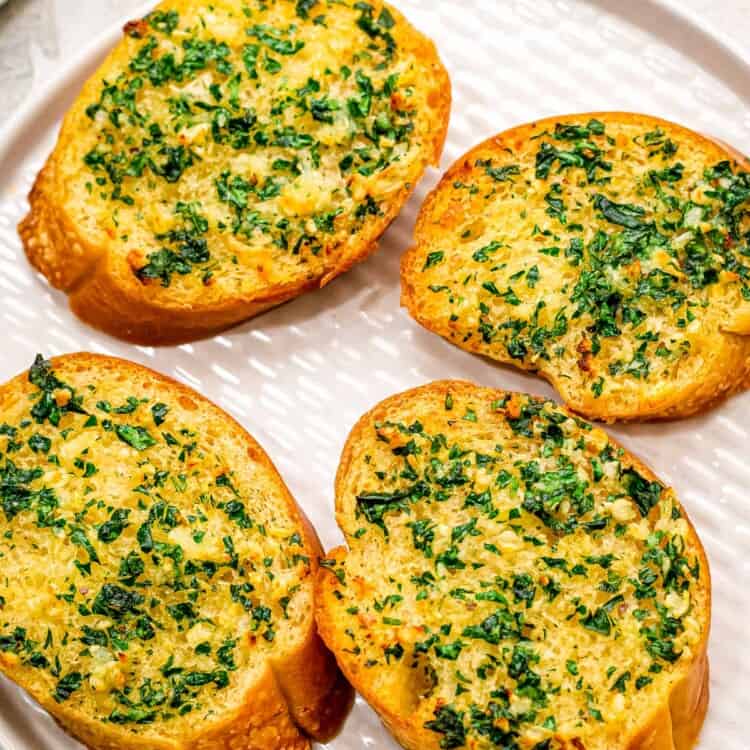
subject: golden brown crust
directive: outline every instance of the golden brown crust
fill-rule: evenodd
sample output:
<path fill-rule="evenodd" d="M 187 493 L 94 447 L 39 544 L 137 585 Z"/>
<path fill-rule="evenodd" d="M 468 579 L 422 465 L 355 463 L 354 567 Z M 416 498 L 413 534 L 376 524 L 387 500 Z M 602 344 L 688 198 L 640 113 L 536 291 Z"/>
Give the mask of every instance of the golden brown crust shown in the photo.
<path fill-rule="evenodd" d="M 711 355 L 712 365 L 701 379 L 676 382 L 668 394 L 652 397 L 644 393 L 636 407 L 603 396 L 597 398 L 587 389 L 577 388 L 570 378 L 541 368 L 537 370 L 516 359 L 503 359 L 503 363 L 531 371 L 549 381 L 561 395 L 569 408 L 588 418 L 605 422 L 660 420 L 683 418 L 708 411 L 727 398 L 748 388 L 750 376 L 750 315 L 743 311 L 739 312 L 721 328 L 723 334 L 713 344 Z M 694 143 L 710 145 L 719 159 L 734 159 L 743 169 L 750 170 L 750 163 L 746 156 L 721 141 L 694 132 L 680 125 L 657 117 L 623 112 L 594 112 L 546 118 L 513 128 L 489 139 L 473 148 L 454 163 L 425 201 L 420 211 L 415 230 L 415 244 L 404 253 L 401 260 L 401 304 L 420 325 L 473 353 L 487 355 L 486 348 L 477 337 L 466 338 L 425 313 L 416 284 L 424 262 L 424 246 L 440 229 L 440 221 L 450 222 L 453 217 L 437 217 L 434 212 L 442 191 L 471 170 L 477 154 L 487 155 L 488 150 L 503 154 L 508 146 L 518 149 L 537 130 L 557 123 L 578 122 L 594 118 L 602 121 L 641 125 L 652 128 L 667 126 L 678 131 Z"/>
<path fill-rule="evenodd" d="M 353 703 L 354 692 L 338 668 L 334 657 L 322 643 L 313 617 L 312 624 L 304 641 L 296 652 L 284 660 L 273 663 L 273 673 L 296 724 L 308 735 L 322 742 L 329 740 L 337 734 Z M 296 504 L 312 565 L 312 575 L 316 576 L 319 569 L 318 562 L 324 553 L 316 532 L 304 512 Z"/>
<path fill-rule="evenodd" d="M 418 57 L 431 71 L 431 90 L 429 96 L 432 142 L 425 144 L 424 165 L 411 183 L 404 184 L 377 219 L 372 221 L 335 256 L 319 276 L 304 277 L 300 274 L 289 282 L 271 283 L 261 292 L 213 299 L 206 293 L 208 299 L 187 303 L 163 293 L 157 284 L 142 284 L 132 272 L 124 258 L 113 258 L 107 243 L 93 247 L 85 238 L 85 234 L 65 212 L 66 187 L 59 175 L 57 163 L 76 136 L 74 122 L 89 100 L 97 100 L 101 76 L 99 71 L 89 79 L 65 120 L 56 146 L 39 175 L 29 196 L 30 210 L 19 226 L 19 232 L 29 261 L 52 285 L 68 294 L 71 309 L 84 322 L 115 337 L 140 345 L 171 345 L 205 337 L 249 319 L 307 292 L 323 287 L 375 252 L 380 238 L 407 202 L 427 165 L 438 166 L 447 134 L 451 105 L 451 83 L 434 44 L 415 29 L 400 12 L 389 7 L 391 14 L 398 22 L 396 36 L 400 45 Z M 102 69 L 121 55 L 117 46 L 102 65 Z"/>
<path fill-rule="evenodd" d="M 66 221 L 64 216 L 55 212 L 52 204 L 45 199 L 55 184 L 55 161 L 50 158 L 35 180 L 29 199 L 33 209 L 19 226 L 19 232 L 29 259 L 33 266 L 49 279 L 51 284 L 57 288 L 71 289 L 96 261 L 96 254 L 76 234 L 74 230 Z M 58 248 L 67 247 L 67 261 L 64 265 L 59 262 Z"/>
<path fill-rule="evenodd" d="M 620 750 L 691 750 L 697 741 L 707 711 L 709 696 L 709 673 L 707 652 L 710 629 L 706 627 L 701 641 L 696 648 L 691 661 L 673 685 L 667 705 L 654 706 L 650 715 L 643 718 L 642 726 L 621 741 Z M 320 569 L 317 581 L 316 614 L 320 635 L 335 655 L 340 667 L 349 681 L 373 708 L 400 744 L 408 750 L 440 750 L 439 736 L 423 728 L 401 704 L 382 685 L 375 685 L 351 653 L 349 639 L 341 630 L 336 619 L 336 600 L 334 596 L 338 581 L 330 569 Z M 351 430 L 343 450 L 335 484 L 336 509 L 339 525 L 345 533 L 343 494 L 346 479 L 352 464 L 355 447 L 365 439 L 373 423 L 382 421 L 402 404 L 409 404 L 414 398 L 434 394 L 441 404 L 449 393 L 455 396 L 462 392 L 491 394 L 490 400 L 500 399 L 506 394 L 502 391 L 479 387 L 467 381 L 437 381 L 390 397 L 365 414 Z M 708 559 L 695 529 L 683 507 L 681 512 L 688 524 L 691 545 L 698 552 L 701 568 L 707 578 L 705 622 L 711 624 L 711 580 Z M 651 482 L 658 478 L 646 463 L 627 451 L 622 460 Z M 329 559 L 341 561 L 347 557 L 347 547 L 338 547 L 328 554 Z M 559 737 L 565 750 L 581 750 L 580 742 Z M 620 447 L 617 442 L 609 438 L 614 447 Z"/>
<path fill-rule="evenodd" d="M 269 665 L 262 678 L 248 693 L 245 700 L 239 709 L 223 719 L 208 726 L 194 736 L 184 741 L 134 735 L 114 725 L 94 721 L 78 712 L 61 707 L 49 698 L 35 697 L 56 719 L 64 729 L 76 737 L 92 750 L 143 750 L 145 740 L 151 750 L 310 750 L 310 741 L 293 722 L 290 710 L 273 671 Z"/>
<path fill-rule="evenodd" d="M 64 728 L 94 750 L 143 750 L 145 740 L 150 750 L 307 750 L 310 746 L 309 737 L 324 741 L 336 734 L 351 706 L 353 693 L 318 634 L 314 618 L 310 616 L 294 650 L 269 661 L 259 680 L 248 688 L 244 701 L 214 722 L 202 722 L 190 736 L 179 740 L 152 735 L 135 735 L 118 725 L 95 720 L 80 711 L 54 701 L 47 691 L 34 689 L 33 685 L 22 685 Z M 295 501 L 267 454 L 252 436 L 231 416 L 190 388 L 146 367 L 121 359 L 88 353 L 77 353 L 51 359 L 53 367 L 72 366 L 83 371 L 91 367 L 110 369 L 113 376 L 146 377 L 195 402 L 207 418 L 224 420 L 228 431 L 235 432 L 237 440 L 245 443 L 248 458 L 266 469 L 275 478 L 277 491 L 304 537 L 304 550 L 310 561 L 310 576 L 317 576 L 321 546 L 314 529 Z M 0 406 L 7 399 L 14 399 L 29 386 L 24 372 L 0 388 Z M 13 661 L 0 659 L 0 670 L 14 680 Z"/>

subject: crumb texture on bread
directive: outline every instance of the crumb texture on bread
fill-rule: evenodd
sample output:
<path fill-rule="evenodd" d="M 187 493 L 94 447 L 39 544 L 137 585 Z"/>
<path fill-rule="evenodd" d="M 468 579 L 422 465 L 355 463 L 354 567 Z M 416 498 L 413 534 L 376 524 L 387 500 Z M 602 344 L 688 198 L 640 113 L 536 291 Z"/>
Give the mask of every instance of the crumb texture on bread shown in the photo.
<path fill-rule="evenodd" d="M 165 0 L 146 18 L 126 25 L 123 39 L 88 82 L 65 119 L 57 146 L 30 195 L 31 211 L 20 227 L 29 260 L 56 286 L 70 294 L 73 310 L 87 322 L 128 339 L 156 343 L 191 338 L 246 318 L 329 281 L 375 250 L 378 239 L 401 209 L 428 165 L 438 162 L 447 130 L 451 96 L 448 76 L 433 45 L 396 10 L 383 2 L 296 0 Z"/>
<path fill-rule="evenodd" d="M 547 401 L 446 380 L 387 399 L 360 420 L 345 447 L 336 483 L 336 515 L 349 547 L 330 552 L 318 577 L 318 619 L 320 631 L 352 683 L 377 711 L 402 745 L 410 750 L 690 750 L 697 738 L 709 700 L 706 650 L 710 621 L 710 582 L 708 564 L 699 539 L 674 494 L 641 463 L 608 438 L 607 434 Z"/>
<path fill-rule="evenodd" d="M 698 412 L 745 385 L 750 369 L 750 168 L 745 158 L 718 143 L 672 123 L 646 116 L 618 113 L 597 113 L 554 118 L 514 128 L 477 146 L 454 165 L 424 205 L 418 221 L 414 248 L 405 254 L 402 265 L 403 303 L 418 322 L 463 348 L 538 373 L 552 382 L 570 407 L 587 416 L 609 421 L 685 416 Z"/>
<path fill-rule="evenodd" d="M 74 734 L 94 750 L 149 748 L 180 750 L 239 748 L 302 750 L 309 747 L 308 734 L 324 738 L 334 731 L 348 705 L 349 692 L 316 632 L 312 612 L 319 543 L 264 451 L 237 423 L 193 391 L 135 364 L 92 355 L 71 355 L 48 362 L 39 357 L 29 371 L 0 389 L 0 561 L 0 670 L 24 688 Z"/>

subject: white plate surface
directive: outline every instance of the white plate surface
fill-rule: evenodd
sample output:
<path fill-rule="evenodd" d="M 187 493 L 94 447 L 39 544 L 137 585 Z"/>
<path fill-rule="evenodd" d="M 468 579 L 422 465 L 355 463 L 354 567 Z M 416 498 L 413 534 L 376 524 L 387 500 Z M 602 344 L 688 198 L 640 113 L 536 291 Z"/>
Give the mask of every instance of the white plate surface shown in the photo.
<path fill-rule="evenodd" d="M 26 264 L 15 227 L 27 208 L 26 193 L 52 143 L 61 117 L 85 78 L 118 36 L 115 28 L 71 65 L 30 110 L 18 114 L 0 137 L 0 314 L 4 342 L 0 381 L 26 368 L 37 351 L 50 355 L 79 350 L 103 352 L 139 361 L 193 386 L 237 417 L 266 448 L 329 548 L 341 540 L 333 519 L 333 480 L 340 452 L 350 428 L 361 414 L 387 395 L 435 379 L 454 377 L 505 388 L 554 395 L 544 382 L 467 354 L 417 327 L 399 307 L 398 259 L 409 243 L 417 209 L 440 173 L 429 173 L 374 257 L 326 289 L 300 299 L 211 340 L 174 348 L 133 348 L 82 326 L 68 310 L 65 296 L 50 289 Z M 454 81 L 454 110 L 443 167 L 488 135 L 542 116 L 604 109 L 641 111 L 673 119 L 750 151 L 750 59 L 678 9 L 678 0 L 590 0 L 394 0 L 410 19 L 436 41 Z M 745 750 L 750 709 L 750 645 L 745 620 L 750 617 L 750 463 L 748 456 L 750 393 L 733 399 L 707 416 L 677 423 L 623 427 L 612 430 L 626 446 L 647 459 L 661 477 L 673 484 L 701 534 L 711 562 L 714 586 L 714 616 L 710 650 L 712 702 L 699 747 L 703 750 Z M 59 730 L 45 713 L 9 682 L 0 679 L 0 747 L 4 750 L 74 750 L 80 747 Z M 369 708 L 359 700 L 341 735 L 327 746 L 330 750 L 393 749 L 397 748 Z"/>

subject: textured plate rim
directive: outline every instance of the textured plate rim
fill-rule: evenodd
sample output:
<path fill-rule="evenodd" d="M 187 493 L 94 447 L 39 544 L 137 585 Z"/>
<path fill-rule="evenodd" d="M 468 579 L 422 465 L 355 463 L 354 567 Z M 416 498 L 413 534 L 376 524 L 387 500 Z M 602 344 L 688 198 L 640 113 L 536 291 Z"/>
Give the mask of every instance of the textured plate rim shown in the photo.
<path fill-rule="evenodd" d="M 123 25 L 130 19 L 146 15 L 157 4 L 159 0 L 149 0 L 123 16 L 104 31 L 99 33 L 66 63 L 60 71 L 40 86 L 37 96 L 23 104 L 6 122 L 0 129 L 0 163 L 4 164 L 10 155 L 12 146 L 22 135 L 28 126 L 32 124 L 39 116 L 43 116 L 54 97 L 74 81 L 81 78 L 88 68 L 94 70 L 104 56 L 116 43 L 122 32 Z"/>

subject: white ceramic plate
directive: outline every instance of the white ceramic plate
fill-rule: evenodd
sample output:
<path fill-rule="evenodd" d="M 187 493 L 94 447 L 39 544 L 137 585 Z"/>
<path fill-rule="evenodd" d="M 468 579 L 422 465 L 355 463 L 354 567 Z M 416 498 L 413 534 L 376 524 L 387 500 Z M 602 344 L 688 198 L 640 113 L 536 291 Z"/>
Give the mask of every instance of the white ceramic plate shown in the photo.
<path fill-rule="evenodd" d="M 460 351 L 416 326 L 399 307 L 398 258 L 409 243 L 417 208 L 440 174 L 429 174 L 372 259 L 321 292 L 311 294 L 211 340 L 174 348 L 133 348 L 81 325 L 68 309 L 65 296 L 50 289 L 27 265 L 14 227 L 27 209 L 25 196 L 53 141 L 61 116 L 84 80 L 119 35 L 115 28 L 77 59 L 30 109 L 16 115 L 0 139 L 0 316 L 4 339 L 0 381 L 26 368 L 37 351 L 50 355 L 79 350 L 98 351 L 137 360 L 193 386 L 237 417 L 264 445 L 329 548 L 341 540 L 333 519 L 333 480 L 341 449 L 351 426 L 361 414 L 387 395 L 434 379 L 465 378 L 487 385 L 554 395 L 543 382 Z M 667 117 L 750 150 L 750 58 L 679 9 L 677 0 L 592 0 L 394 0 L 419 28 L 435 39 L 454 80 L 454 112 L 443 166 L 489 135 L 539 117 L 576 111 L 631 110 Z M 745 722 L 750 714 L 750 644 L 744 620 L 750 615 L 750 464 L 748 457 L 750 394 L 735 398 L 707 416 L 677 423 L 624 427 L 613 430 L 626 446 L 647 459 L 660 475 L 675 486 L 706 544 L 714 579 L 714 614 L 711 644 L 712 701 L 700 745 L 701 750 L 746 750 Z M 57 728 L 48 716 L 9 682 L 0 680 L 0 746 L 5 750 L 73 750 L 80 747 Z M 341 735 L 327 746 L 330 750 L 395 749 L 395 745 L 368 707 L 359 700 Z"/>

